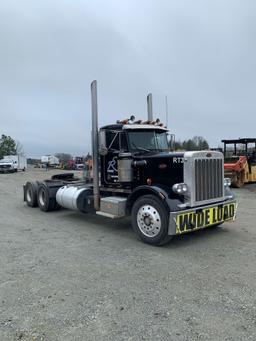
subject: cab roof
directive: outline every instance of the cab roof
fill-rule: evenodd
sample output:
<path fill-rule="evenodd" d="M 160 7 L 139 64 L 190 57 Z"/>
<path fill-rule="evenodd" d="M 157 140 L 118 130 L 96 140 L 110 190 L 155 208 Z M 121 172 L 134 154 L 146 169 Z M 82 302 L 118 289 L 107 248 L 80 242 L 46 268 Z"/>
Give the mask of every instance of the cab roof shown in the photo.
<path fill-rule="evenodd" d="M 106 130 L 145 130 L 159 130 L 167 132 L 169 130 L 166 128 L 158 125 L 148 124 L 115 124 L 111 125 L 103 126 L 103 127 L 99 129 Z"/>

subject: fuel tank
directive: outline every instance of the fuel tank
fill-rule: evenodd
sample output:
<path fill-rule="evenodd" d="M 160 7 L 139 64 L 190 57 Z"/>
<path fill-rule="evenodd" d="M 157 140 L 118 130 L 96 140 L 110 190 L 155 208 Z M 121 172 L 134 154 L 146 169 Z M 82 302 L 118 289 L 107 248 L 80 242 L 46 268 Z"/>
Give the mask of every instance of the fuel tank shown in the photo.
<path fill-rule="evenodd" d="M 78 210 L 82 212 L 88 212 L 91 208 L 93 199 L 92 190 L 91 188 L 78 186 L 72 186 L 68 185 L 60 188 L 59 189 L 56 194 L 56 200 L 58 204 L 62 207 L 73 210 Z"/>

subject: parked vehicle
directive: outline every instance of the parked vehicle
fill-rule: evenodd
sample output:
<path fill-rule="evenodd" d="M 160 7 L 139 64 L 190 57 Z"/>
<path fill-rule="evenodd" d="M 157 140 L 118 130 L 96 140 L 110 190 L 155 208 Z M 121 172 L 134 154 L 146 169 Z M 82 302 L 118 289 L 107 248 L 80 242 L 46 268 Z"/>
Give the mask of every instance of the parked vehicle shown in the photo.
<path fill-rule="evenodd" d="M 83 157 L 77 157 L 77 156 L 67 161 L 65 169 L 70 170 L 79 170 L 83 169 L 84 164 L 84 160 L 85 161 Z"/>
<path fill-rule="evenodd" d="M 79 164 L 76 164 L 76 170 L 83 170 L 85 166 L 85 164 L 83 163 Z"/>
<path fill-rule="evenodd" d="M 45 165 L 48 164 L 48 166 L 52 166 L 53 167 L 59 165 L 59 163 L 60 163 L 58 158 L 52 155 L 46 155 L 41 157 L 41 163 Z"/>
<path fill-rule="evenodd" d="M 26 157 L 19 155 L 7 155 L 1 160 L 0 161 L 0 172 L 16 172 L 19 170 L 25 171 L 27 167 L 27 162 Z"/>
<path fill-rule="evenodd" d="M 50 211 L 62 207 L 83 212 L 93 212 L 106 218 L 116 219 L 131 215 L 133 229 L 144 242 L 155 245 L 161 245 L 167 242 L 174 236 L 211 226 L 215 226 L 234 219 L 236 212 L 236 201 L 229 187 L 230 181 L 224 178 L 223 153 L 212 151 L 170 152 L 167 137 L 167 130 L 159 120 L 153 121 L 152 97 L 148 95 L 148 121 L 135 121 L 135 117 L 102 127 L 98 133 L 97 84 L 95 80 L 91 85 L 92 99 L 92 126 L 93 184 L 78 180 L 69 174 L 60 174 L 42 182 L 38 181 L 28 182 L 24 186 L 24 199 L 28 205 L 34 207 L 38 205 L 42 211 Z"/>
<path fill-rule="evenodd" d="M 224 140 L 221 141 L 224 143 L 224 154 L 225 162 L 224 164 L 225 176 L 231 178 L 232 186 L 238 188 L 243 187 L 245 183 L 256 182 L 256 138 L 238 138 L 240 139 Z"/>

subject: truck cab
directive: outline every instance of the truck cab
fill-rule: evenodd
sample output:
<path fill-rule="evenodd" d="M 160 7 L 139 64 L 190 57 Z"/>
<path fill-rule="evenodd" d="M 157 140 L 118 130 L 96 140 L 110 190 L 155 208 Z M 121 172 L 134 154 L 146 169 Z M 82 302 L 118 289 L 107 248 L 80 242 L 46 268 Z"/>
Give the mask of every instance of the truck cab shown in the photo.
<path fill-rule="evenodd" d="M 127 188 L 133 189 L 140 185 L 147 184 L 148 175 L 153 176 L 155 183 L 158 178 L 158 169 L 155 169 L 156 164 L 155 159 L 164 160 L 169 154 L 170 149 L 168 144 L 167 131 L 162 125 L 145 124 L 119 124 L 106 126 L 101 128 L 99 134 L 100 147 L 99 148 L 100 155 L 101 185 L 106 187 Z M 151 166 L 150 175 L 146 170 L 146 164 Z"/>
<path fill-rule="evenodd" d="M 102 127 L 99 132 L 99 143 L 100 163 L 99 167 L 100 177 L 100 187 L 101 199 L 105 204 L 100 207 L 105 207 L 97 213 L 107 216 L 113 214 L 120 198 L 120 206 L 125 201 L 125 212 L 132 215 L 133 224 L 142 238 L 148 242 L 154 240 L 153 235 L 156 231 L 147 233 L 147 227 L 144 220 L 138 219 L 140 207 L 147 211 L 146 216 L 156 223 L 153 212 L 158 212 L 156 206 L 161 202 L 165 213 L 167 209 L 168 236 L 187 232 L 212 225 L 219 225 L 226 220 L 233 219 L 236 209 L 234 197 L 229 188 L 230 180 L 224 177 L 224 167 L 223 153 L 215 151 L 175 152 L 170 150 L 168 139 L 168 131 L 160 122 L 149 121 L 143 122 L 139 121 L 135 122 L 124 120 L 116 124 Z M 115 203 L 109 195 L 115 196 Z M 135 206 L 138 201 L 140 206 Z M 109 200 L 109 206 L 105 203 Z"/>
<path fill-rule="evenodd" d="M 3 173 L 11 172 L 15 172 L 17 168 L 15 167 L 15 163 L 14 161 L 10 159 L 5 158 L 0 160 L 0 172 L 5 172 Z"/>

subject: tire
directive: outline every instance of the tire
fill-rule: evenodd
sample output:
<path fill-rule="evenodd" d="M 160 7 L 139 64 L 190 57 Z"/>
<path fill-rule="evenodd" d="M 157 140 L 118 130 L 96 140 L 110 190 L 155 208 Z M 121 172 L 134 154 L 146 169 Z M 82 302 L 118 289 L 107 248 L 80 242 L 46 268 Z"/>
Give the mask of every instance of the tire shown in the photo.
<path fill-rule="evenodd" d="M 24 188 L 24 199 L 29 207 L 37 207 L 38 205 L 37 199 L 38 183 L 36 182 L 27 182 Z"/>
<path fill-rule="evenodd" d="M 47 212 L 59 209 L 59 205 L 57 203 L 55 198 L 50 198 L 49 195 L 49 190 L 47 186 L 43 183 L 41 183 L 38 188 L 38 197 L 37 195 L 38 205 L 39 207 L 42 211 Z"/>
<path fill-rule="evenodd" d="M 173 237 L 168 235 L 169 217 L 168 211 L 162 201 L 154 195 L 145 195 L 145 196 L 138 198 L 133 205 L 131 214 L 132 218 L 132 225 L 135 232 L 142 241 L 148 244 L 159 246 L 164 244 L 171 240 Z"/>

